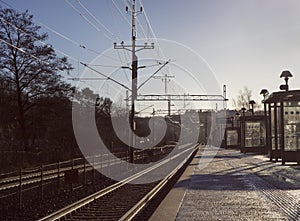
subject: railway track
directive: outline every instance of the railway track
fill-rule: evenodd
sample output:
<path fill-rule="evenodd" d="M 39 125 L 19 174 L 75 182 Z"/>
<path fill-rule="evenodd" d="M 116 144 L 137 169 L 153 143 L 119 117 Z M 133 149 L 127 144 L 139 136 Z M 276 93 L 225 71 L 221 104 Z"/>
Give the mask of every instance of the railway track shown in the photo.
<path fill-rule="evenodd" d="M 0 191 L 1 191 L 17 187 L 20 185 L 20 173 L 22 173 L 21 177 L 22 179 L 22 185 L 24 186 L 39 182 L 41 181 L 41 174 L 43 177 L 43 181 L 47 181 L 59 178 L 64 177 L 65 172 L 73 169 L 78 170 L 79 173 L 91 171 L 93 168 L 98 169 L 97 168 L 110 166 L 115 164 L 117 162 L 111 161 L 104 156 L 95 156 L 95 162 L 94 166 L 93 166 L 86 162 L 84 158 L 79 158 L 58 163 L 46 165 L 44 165 L 42 169 L 41 167 L 33 168 L 23 169 L 18 172 L 19 174 L 13 176 L 7 177 L 0 179 Z M 127 157 L 123 157 L 119 158 L 125 161 Z"/>
<path fill-rule="evenodd" d="M 67 220 L 71 221 L 82 220 L 131 220 L 151 202 L 160 192 L 163 189 L 175 178 L 178 171 L 182 171 L 184 167 L 194 155 L 197 151 L 199 147 L 192 146 L 175 155 L 160 162 L 138 173 L 110 186 L 91 195 L 68 206 L 41 219 L 41 221 L 52 220 Z M 181 163 L 178 165 L 166 176 L 162 180 L 148 184 L 133 184 L 129 182 L 137 179 L 141 179 L 149 173 L 159 173 L 160 169 L 168 164 L 172 163 L 176 159 L 181 159 Z M 180 158 L 184 156 L 183 160 Z"/>
<path fill-rule="evenodd" d="M 23 169 L 18 172 L 8 173 L 12 176 L 6 176 L 6 174 L 2 174 L 0 180 L 0 200 L 3 199 L 12 197 L 12 196 L 20 194 L 20 189 L 22 192 L 31 191 L 35 189 L 40 189 L 42 184 L 43 186 L 50 185 L 55 186 L 63 180 L 67 171 L 73 170 L 77 170 L 81 176 L 85 177 L 95 169 L 102 169 L 106 168 L 123 163 L 125 165 L 128 160 L 128 157 L 126 153 L 120 153 L 118 158 L 122 161 L 116 160 L 118 161 L 111 160 L 108 155 L 100 155 L 94 156 L 93 165 L 89 163 L 83 158 L 79 158 L 75 159 L 47 165 L 45 165 L 42 167 Z M 154 156 L 158 156 L 162 157 L 168 153 L 165 149 L 170 149 L 170 147 L 163 148 L 158 148 L 154 149 Z M 135 161 L 145 161 L 145 153 L 142 151 L 135 151 L 134 155 Z"/>
<path fill-rule="evenodd" d="M 118 164 L 122 162 L 123 163 L 129 160 L 126 152 L 115 154 L 115 156 L 122 161 L 114 161 L 110 159 L 108 154 L 102 155 L 98 155 L 91 157 L 87 157 L 91 159 L 90 162 L 94 162 L 94 165 L 89 164 L 85 158 L 78 158 L 74 159 L 51 164 L 45 165 L 41 167 L 23 169 L 21 170 L 6 174 L 0 174 L 0 191 L 3 191 L 19 187 L 20 185 L 20 179 L 23 186 L 30 185 L 36 183 L 41 182 L 41 177 L 43 177 L 43 181 L 50 181 L 56 179 L 65 177 L 65 172 L 71 170 L 75 169 L 80 173 L 88 172 L 92 170 L 111 166 Z M 153 149 L 155 155 L 164 155 L 166 151 L 169 147 L 164 147 L 162 148 L 157 148 Z M 143 160 L 145 157 L 143 151 L 135 151 L 134 156 L 136 161 Z"/>

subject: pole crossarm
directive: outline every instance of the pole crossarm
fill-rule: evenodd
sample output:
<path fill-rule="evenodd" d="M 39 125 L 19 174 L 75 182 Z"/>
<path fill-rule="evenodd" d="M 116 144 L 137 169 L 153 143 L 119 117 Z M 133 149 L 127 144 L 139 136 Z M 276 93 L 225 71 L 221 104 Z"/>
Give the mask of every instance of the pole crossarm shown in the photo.
<path fill-rule="evenodd" d="M 170 101 L 168 100 L 177 101 L 225 101 L 229 100 L 227 99 L 222 95 L 138 95 L 137 97 L 137 101 Z M 127 98 L 130 99 L 131 99 L 131 97 Z"/>
<path fill-rule="evenodd" d="M 145 43 L 144 45 L 135 45 L 135 52 L 142 51 L 140 50 L 147 49 L 154 49 L 154 43 L 152 43 L 149 45 Z M 127 50 L 131 52 L 133 52 L 132 47 L 132 45 L 125 45 L 123 42 L 119 45 L 116 44 L 118 43 L 114 43 L 114 49 L 122 49 Z"/>
<path fill-rule="evenodd" d="M 129 67 L 121 67 L 123 68 L 127 68 L 131 70 L 132 72 L 132 84 L 131 93 L 132 91 L 131 100 L 131 122 L 130 122 L 132 130 L 132 135 L 130 140 L 130 144 L 129 153 L 130 163 L 133 163 L 134 158 L 133 153 L 133 148 L 135 145 L 135 140 L 134 131 L 136 130 L 135 121 L 135 104 L 137 96 L 137 87 L 138 69 L 143 67 L 144 66 L 138 67 L 138 58 L 135 53 L 144 49 L 154 49 L 154 43 L 148 44 L 149 43 L 145 43 L 142 45 L 137 45 L 136 42 L 137 33 L 136 24 L 136 18 L 139 13 L 142 12 L 142 7 L 139 12 L 136 11 L 136 7 L 135 0 L 132 0 L 131 12 L 132 20 L 132 34 L 131 38 L 132 40 L 131 45 L 124 44 L 124 40 L 118 46 L 117 43 L 114 43 L 114 49 L 121 49 L 129 51 L 132 53 L 132 63 L 131 68 Z M 130 11 L 129 10 L 128 5 L 126 8 L 126 12 Z M 130 90 L 129 87 L 128 90 Z"/>
<path fill-rule="evenodd" d="M 66 79 L 76 81 L 85 80 L 108 80 L 108 78 L 91 78 L 77 77 L 73 77 L 72 78 L 68 78 Z"/>

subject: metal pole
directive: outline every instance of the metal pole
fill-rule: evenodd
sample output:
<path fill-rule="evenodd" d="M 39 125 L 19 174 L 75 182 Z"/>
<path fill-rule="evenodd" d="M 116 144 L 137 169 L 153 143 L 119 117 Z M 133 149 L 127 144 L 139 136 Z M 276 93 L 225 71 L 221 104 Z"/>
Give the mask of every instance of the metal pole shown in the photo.
<path fill-rule="evenodd" d="M 41 165 L 41 178 L 40 176 L 41 180 L 41 200 L 43 200 L 43 174 L 44 176 L 43 171 L 43 165 Z"/>
<path fill-rule="evenodd" d="M 100 155 L 101 159 L 100 166 L 102 171 L 103 163 L 103 155 Z"/>
<path fill-rule="evenodd" d="M 133 0 L 132 11 L 132 97 L 131 102 L 132 100 L 131 117 L 131 123 L 132 131 L 130 153 L 130 163 L 133 163 L 134 159 L 133 153 L 133 149 L 135 145 L 135 136 L 134 138 L 135 132 L 135 103 L 137 96 L 137 74 L 138 60 L 136 54 L 136 15 L 135 4 L 135 0 Z"/>
<path fill-rule="evenodd" d="M 168 116 L 172 115 L 171 114 L 171 100 L 169 96 L 168 101 Z"/>
<path fill-rule="evenodd" d="M 83 158 L 84 162 L 84 184 L 85 186 L 87 182 L 85 181 L 87 181 L 86 177 L 87 179 L 86 174 L 86 160 L 87 159 Z"/>
<path fill-rule="evenodd" d="M 58 161 L 57 168 L 57 182 L 58 190 L 59 192 L 60 184 L 60 161 Z"/>
<path fill-rule="evenodd" d="M 20 168 L 19 173 L 19 209 L 23 208 L 22 207 L 22 168 Z"/>
<path fill-rule="evenodd" d="M 154 129 L 155 125 L 154 121 L 155 119 L 154 120 L 155 112 L 155 108 L 153 108 L 153 119 L 152 123 L 153 129 L 152 133 L 153 135 L 153 145 L 155 145 L 155 130 Z"/>
<path fill-rule="evenodd" d="M 92 179 L 94 190 L 95 188 L 95 156 L 93 156 L 93 168 L 92 173 L 93 179 L 92 177 L 93 181 Z"/>
<path fill-rule="evenodd" d="M 129 103 L 129 93 L 127 89 L 126 91 L 126 112 L 127 114 Z"/>
<path fill-rule="evenodd" d="M 211 142 L 208 142 L 208 124 L 207 113 L 205 113 L 205 143 L 211 145 Z"/>
<path fill-rule="evenodd" d="M 74 170 L 74 157 L 72 160 L 72 174 Z M 73 191 L 73 178 L 71 178 L 71 191 Z"/>
<path fill-rule="evenodd" d="M 268 124 L 268 120 L 267 109 L 265 101 L 265 95 L 264 97 L 264 115 L 265 131 L 266 129 L 265 134 L 265 147 L 263 151 L 263 154 L 267 154 L 268 153 L 268 149 L 267 148 L 269 147 L 268 130 L 269 132 Z"/>
<path fill-rule="evenodd" d="M 131 128 L 131 132 L 129 150 L 129 159 L 130 163 L 133 163 L 133 149 L 135 145 L 135 135 L 134 137 L 135 131 L 135 102 L 137 98 L 137 81 L 138 59 L 136 55 L 137 50 L 135 49 L 139 47 L 138 51 L 144 49 L 151 49 L 155 48 L 153 42 L 150 47 L 145 43 L 146 44 L 142 46 L 140 45 L 136 45 L 136 37 L 137 33 L 136 26 L 136 20 L 137 14 L 135 6 L 135 0 L 133 0 L 132 3 L 131 15 L 132 17 L 132 45 L 124 45 L 124 42 L 121 43 L 121 45 L 116 45 L 118 44 L 114 43 L 114 48 L 117 49 L 123 49 L 128 50 L 132 52 L 132 68 L 131 66 L 132 74 L 132 88 L 131 109 L 131 116 L 130 114 L 131 120 L 130 119 Z M 126 7 L 126 11 L 128 12 L 128 7 Z"/>

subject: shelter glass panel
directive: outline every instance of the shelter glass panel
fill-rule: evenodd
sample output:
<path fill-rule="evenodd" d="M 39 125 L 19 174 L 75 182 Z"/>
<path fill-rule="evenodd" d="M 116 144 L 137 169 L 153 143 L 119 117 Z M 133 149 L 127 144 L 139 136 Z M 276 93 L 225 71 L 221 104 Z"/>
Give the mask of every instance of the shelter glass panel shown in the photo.
<path fill-rule="evenodd" d="M 227 146 L 231 146 L 238 145 L 238 131 L 236 130 L 227 130 L 226 134 L 227 136 L 226 138 L 227 142 Z"/>
<path fill-rule="evenodd" d="M 285 102 L 284 105 L 284 135 L 285 151 L 295 151 L 299 149 L 300 149 L 300 107 L 299 102 Z"/>
<path fill-rule="evenodd" d="M 271 131 L 272 145 L 272 150 L 275 150 L 276 149 L 276 145 L 275 138 L 276 140 L 275 132 L 276 134 L 275 119 L 275 109 L 273 105 L 271 108 L 271 119 L 270 123 L 271 127 Z"/>
<path fill-rule="evenodd" d="M 277 107 L 277 130 L 276 128 L 277 132 L 277 141 L 278 149 L 279 149 L 283 148 L 281 146 L 281 141 L 282 137 L 281 130 L 282 125 L 281 118 L 281 111 L 280 102 Z"/>
<path fill-rule="evenodd" d="M 266 145 L 266 130 L 264 122 L 245 122 L 245 147 L 253 147 L 262 146 Z"/>

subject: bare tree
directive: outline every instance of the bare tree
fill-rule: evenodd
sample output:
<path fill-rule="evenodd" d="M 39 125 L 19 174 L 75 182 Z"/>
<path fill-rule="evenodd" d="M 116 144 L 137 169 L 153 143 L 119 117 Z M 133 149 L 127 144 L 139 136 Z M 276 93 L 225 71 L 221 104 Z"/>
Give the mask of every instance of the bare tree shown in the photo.
<path fill-rule="evenodd" d="M 242 90 L 239 90 L 239 94 L 236 99 L 231 100 L 233 101 L 233 106 L 237 109 L 241 109 L 242 107 L 246 107 L 244 108 L 249 109 L 249 101 L 250 101 L 252 96 L 252 92 L 248 87 L 244 86 Z"/>
<path fill-rule="evenodd" d="M 27 118 L 29 110 L 36 105 L 36 101 L 43 96 L 56 96 L 71 88 L 61 81 L 61 76 L 57 73 L 72 68 L 65 57 L 61 58 L 57 57 L 53 48 L 51 45 L 42 43 L 48 38 L 46 33 L 40 33 L 40 26 L 35 25 L 32 20 L 33 16 L 26 12 L 20 13 L 12 9 L 0 9 L 0 76 L 12 86 L 12 92 L 11 100 L 16 103 L 16 118 L 20 127 L 22 138 L 23 148 L 26 152 L 28 148 Z"/>

